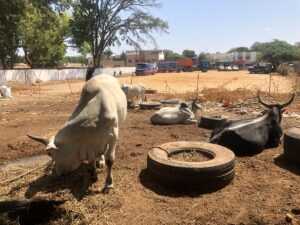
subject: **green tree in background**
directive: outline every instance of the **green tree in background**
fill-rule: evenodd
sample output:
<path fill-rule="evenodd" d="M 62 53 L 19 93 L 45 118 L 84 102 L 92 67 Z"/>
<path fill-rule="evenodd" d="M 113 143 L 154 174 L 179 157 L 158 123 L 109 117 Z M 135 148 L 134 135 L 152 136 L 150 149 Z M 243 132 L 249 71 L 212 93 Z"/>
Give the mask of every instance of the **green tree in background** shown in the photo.
<path fill-rule="evenodd" d="M 279 40 L 275 40 L 271 42 L 261 43 L 257 42 L 250 48 L 254 51 L 258 51 L 261 55 L 261 60 L 272 63 L 275 67 L 276 69 L 281 63 L 300 59 L 300 53 L 299 48 L 298 48 L 294 45 L 292 45 L 287 42 Z"/>
<path fill-rule="evenodd" d="M 66 37 L 68 33 L 68 22 L 69 18 L 65 14 L 56 12 L 45 8 L 42 9 L 33 5 L 28 3 L 26 6 L 26 12 L 21 24 L 20 30 L 21 28 L 22 35 L 21 39 L 22 41 L 21 45 L 25 55 L 25 59 L 27 64 L 32 68 L 41 68 L 59 66 L 57 65 L 61 64 L 65 54 L 66 46 L 64 42 Z"/>
<path fill-rule="evenodd" d="M 228 53 L 237 52 L 248 52 L 251 50 L 247 47 L 235 47 L 237 48 L 233 48 L 228 51 Z"/>
<path fill-rule="evenodd" d="M 196 57 L 196 55 L 195 51 L 191 50 L 184 50 L 182 54 L 183 56 L 188 58 L 192 58 Z"/>
<path fill-rule="evenodd" d="M 4 69 L 13 68 L 14 64 L 17 59 L 17 50 L 19 46 L 20 42 L 20 33 L 19 24 L 24 12 L 24 4 L 25 4 L 23 0 L 0 0 L 0 61 Z"/>
<path fill-rule="evenodd" d="M 168 27 L 167 23 L 159 18 L 153 16 L 149 13 L 149 9 L 159 6 L 157 0 L 75 0 L 73 6 L 73 17 L 70 24 L 73 41 L 77 47 L 81 47 L 84 43 L 88 43 L 91 48 L 91 52 L 93 59 L 94 67 L 100 67 L 101 59 L 105 50 L 117 44 L 119 45 L 124 42 L 137 48 L 139 48 L 139 43 L 144 43 L 148 40 L 155 42 L 152 32 L 155 31 L 166 31 Z"/>
<path fill-rule="evenodd" d="M 201 52 L 198 57 L 199 62 L 200 61 L 204 61 L 209 60 L 209 54 L 204 52 Z"/>
<path fill-rule="evenodd" d="M 178 59 L 183 58 L 183 56 L 177 53 L 172 51 L 173 50 L 164 50 L 165 58 L 165 60 L 170 61 L 174 61 Z"/>

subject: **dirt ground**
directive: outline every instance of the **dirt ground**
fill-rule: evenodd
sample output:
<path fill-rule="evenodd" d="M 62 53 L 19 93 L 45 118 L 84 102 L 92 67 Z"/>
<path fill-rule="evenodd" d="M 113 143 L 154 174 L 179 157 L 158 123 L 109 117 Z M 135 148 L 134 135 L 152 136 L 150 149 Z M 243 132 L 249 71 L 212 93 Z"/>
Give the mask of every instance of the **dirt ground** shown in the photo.
<path fill-rule="evenodd" d="M 67 211 L 68 220 L 55 219 L 53 223 L 58 224 L 141 224 L 154 225 L 158 224 L 179 225 L 191 224 L 204 225 L 266 225 L 275 225 L 292 224 L 286 220 L 286 215 L 291 213 L 293 225 L 300 224 L 300 216 L 292 213 L 293 209 L 300 208 L 300 167 L 289 163 L 282 156 L 282 146 L 275 149 L 269 149 L 260 154 L 250 157 L 237 157 L 236 162 L 236 175 L 234 181 L 224 188 L 213 193 L 179 193 L 164 188 L 152 180 L 145 171 L 146 165 L 147 152 L 153 147 L 166 142 L 179 141 L 207 141 L 211 131 L 199 128 L 195 125 L 154 126 L 149 123 L 149 119 L 153 111 L 131 110 L 126 121 L 122 126 L 120 132 L 120 139 L 114 171 L 115 189 L 107 195 L 100 193 L 104 181 L 105 171 L 101 170 L 98 176 L 99 180 L 86 190 L 84 181 L 85 177 L 75 173 L 69 177 L 53 180 L 50 175 L 44 175 L 38 172 L 15 183 L 0 188 L 0 200 L 12 197 L 34 197 L 42 196 L 51 198 L 68 200 L 63 206 Z M 43 147 L 27 139 L 27 133 L 49 136 L 64 124 L 77 102 L 79 97 L 78 91 L 83 82 L 70 82 L 72 93 L 67 83 L 59 83 L 30 87 L 14 84 L 13 92 L 15 96 L 13 100 L 5 101 L 0 101 L 0 164 L 9 160 L 43 153 Z M 284 129 L 294 126 L 300 125 L 300 121 L 296 119 L 284 118 L 283 125 Z M 299 100 L 289 110 L 299 113 Z M 232 112 L 226 113 L 235 118 L 239 118 L 243 115 Z M 148 77 L 135 78 L 144 82 Z M 0 172 L 1 180 L 8 178 Z M 170 75 L 164 74 L 157 77 L 164 77 Z M 69 212 L 76 212 L 76 217 Z M 155 81 L 156 77 L 152 77 L 155 85 Z M 235 76 L 228 73 L 226 76 Z M 213 113 L 207 110 L 207 114 Z M 196 76 L 185 74 L 187 76 Z"/>
<path fill-rule="evenodd" d="M 197 79 L 198 80 L 198 88 L 200 90 L 215 88 L 222 88 L 228 90 L 244 89 L 251 90 L 269 91 L 269 83 L 272 92 L 283 93 L 287 93 L 291 91 L 298 81 L 293 77 L 285 77 L 274 74 L 270 77 L 269 75 L 257 74 L 251 74 L 247 71 L 229 72 L 208 71 L 207 73 L 197 72 L 171 73 L 160 73 L 150 76 L 128 76 L 119 78 L 121 83 L 126 83 L 141 84 L 147 88 L 158 90 L 159 92 L 170 93 L 174 94 L 179 93 L 194 92 L 197 88 Z M 57 85 L 42 85 L 41 89 L 53 94 L 63 94 L 69 92 L 79 92 L 81 89 L 84 82 L 76 81 L 66 81 L 57 83 Z"/>

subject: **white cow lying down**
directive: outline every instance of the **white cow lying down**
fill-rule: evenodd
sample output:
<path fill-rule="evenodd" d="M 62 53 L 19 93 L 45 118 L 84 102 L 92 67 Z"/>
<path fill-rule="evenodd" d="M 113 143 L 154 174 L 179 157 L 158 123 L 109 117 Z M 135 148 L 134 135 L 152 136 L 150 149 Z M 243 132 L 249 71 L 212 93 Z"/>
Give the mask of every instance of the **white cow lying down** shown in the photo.
<path fill-rule="evenodd" d="M 162 125 L 183 124 L 187 124 L 196 123 L 197 121 L 194 115 L 198 112 L 196 111 L 201 109 L 201 106 L 194 101 L 193 102 L 189 104 L 185 103 L 182 103 L 175 107 L 167 107 L 163 108 L 156 112 L 154 114 L 151 118 L 151 120 L 152 124 L 157 125 Z"/>
<path fill-rule="evenodd" d="M 139 84 L 134 85 L 124 84 L 123 83 L 122 87 L 121 87 L 125 94 L 127 98 L 128 103 L 135 104 L 137 100 L 137 103 L 141 103 L 144 100 L 145 96 L 145 87 Z"/>
<path fill-rule="evenodd" d="M 119 125 L 125 120 L 127 112 L 127 104 L 126 97 L 120 87 L 119 83 L 114 77 L 106 75 L 100 75 L 94 77 L 88 81 L 83 88 L 79 103 L 64 127 L 59 130 L 56 135 L 48 139 L 28 135 L 31 138 L 46 145 L 46 150 L 52 158 L 54 162 L 54 171 L 58 175 L 65 174 L 75 170 L 83 163 L 87 163 L 92 164 L 95 172 L 96 161 L 104 155 L 107 167 L 107 174 L 105 186 L 105 191 L 113 187 L 112 174 L 112 167 L 115 157 L 115 151 L 119 135 Z"/>

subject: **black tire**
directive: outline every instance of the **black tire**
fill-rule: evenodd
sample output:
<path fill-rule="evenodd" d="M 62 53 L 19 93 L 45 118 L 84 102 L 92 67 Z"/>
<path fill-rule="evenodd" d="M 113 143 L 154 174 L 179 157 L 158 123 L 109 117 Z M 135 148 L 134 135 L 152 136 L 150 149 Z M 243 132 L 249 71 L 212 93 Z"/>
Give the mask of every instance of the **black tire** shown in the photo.
<path fill-rule="evenodd" d="M 199 119 L 198 127 L 208 129 L 213 130 L 218 127 L 225 123 L 227 120 L 227 119 L 219 117 L 212 117 L 202 116 L 200 120 Z"/>
<path fill-rule="evenodd" d="M 164 104 L 169 105 L 167 104 L 175 105 L 180 103 L 181 102 L 177 99 L 168 99 L 166 100 L 161 100 L 160 103 L 162 104 Z"/>
<path fill-rule="evenodd" d="M 223 187 L 229 183 L 234 177 L 235 156 L 233 152 L 224 147 L 215 144 L 196 142 L 173 142 L 164 144 L 158 147 L 153 148 L 148 154 L 147 169 L 153 178 L 162 184 L 176 189 L 187 188 L 206 190 L 208 189 L 213 190 Z M 203 162 L 185 162 L 172 159 L 169 157 L 176 152 L 190 149 L 196 149 L 210 155 L 213 159 Z"/>
<path fill-rule="evenodd" d="M 289 160 L 298 163 L 300 163 L 300 128 L 292 128 L 285 132 L 284 139 L 284 156 Z"/>
<path fill-rule="evenodd" d="M 144 102 L 139 104 L 140 108 L 140 109 L 147 110 L 156 109 L 154 110 L 160 109 L 161 105 L 161 103 L 159 102 Z"/>

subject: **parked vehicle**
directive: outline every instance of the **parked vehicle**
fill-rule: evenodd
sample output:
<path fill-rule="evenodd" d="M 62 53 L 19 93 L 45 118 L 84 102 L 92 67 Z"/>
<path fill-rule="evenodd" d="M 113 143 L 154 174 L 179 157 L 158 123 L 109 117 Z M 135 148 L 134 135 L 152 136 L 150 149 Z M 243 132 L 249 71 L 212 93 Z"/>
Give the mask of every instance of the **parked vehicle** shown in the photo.
<path fill-rule="evenodd" d="M 137 76 L 142 75 L 152 75 L 150 74 L 154 75 L 158 70 L 156 64 L 146 63 L 141 63 L 136 65 L 136 69 L 135 73 Z"/>
<path fill-rule="evenodd" d="M 218 71 L 225 71 L 225 66 L 224 65 L 220 65 L 217 67 Z"/>
<path fill-rule="evenodd" d="M 189 71 L 193 71 L 194 70 L 193 65 L 193 60 L 190 58 L 184 58 L 182 59 L 178 59 L 177 61 L 177 65 L 183 69 L 181 70 L 185 72 Z"/>
<path fill-rule="evenodd" d="M 234 71 L 239 71 L 240 70 L 239 67 L 240 66 L 234 65 L 232 67 L 233 72 Z"/>
<path fill-rule="evenodd" d="M 182 69 L 177 63 L 176 61 L 162 61 L 158 63 L 158 72 L 180 72 Z"/>
<path fill-rule="evenodd" d="M 253 66 L 248 67 L 248 71 L 252 74 L 254 73 L 255 74 L 268 74 L 272 72 L 273 71 L 273 67 L 272 64 L 268 63 L 259 63 L 261 64 L 257 64 Z"/>
<path fill-rule="evenodd" d="M 203 72 L 207 72 L 210 66 L 209 62 L 207 61 L 200 61 L 198 65 L 198 69 Z"/>
<path fill-rule="evenodd" d="M 232 71 L 233 70 L 231 65 L 227 65 L 226 67 L 225 65 L 225 71 Z"/>

